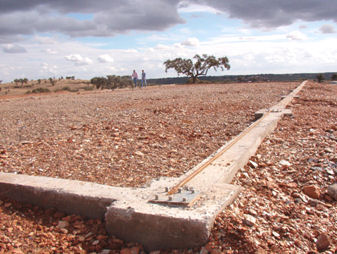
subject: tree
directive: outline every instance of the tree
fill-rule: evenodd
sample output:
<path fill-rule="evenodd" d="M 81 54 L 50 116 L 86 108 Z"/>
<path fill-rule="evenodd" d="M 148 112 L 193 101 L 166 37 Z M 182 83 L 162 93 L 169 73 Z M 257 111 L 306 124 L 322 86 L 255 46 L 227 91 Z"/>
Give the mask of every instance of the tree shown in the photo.
<path fill-rule="evenodd" d="M 194 63 L 192 59 L 187 59 L 177 58 L 173 60 L 167 60 L 164 62 L 165 68 L 166 73 L 168 69 L 174 69 L 178 74 L 182 74 L 187 76 L 191 78 L 193 84 L 197 81 L 197 77 L 202 76 L 206 76 L 210 68 L 212 68 L 216 71 L 219 67 L 222 71 L 225 69 L 229 70 L 230 68 L 229 61 L 227 57 L 216 58 L 213 56 L 209 56 L 204 54 L 200 57 L 198 54 L 193 57 Z"/>
<path fill-rule="evenodd" d="M 337 74 L 333 74 L 331 77 L 332 82 L 333 81 L 337 81 Z M 1 82 L 0 81 L 0 83 L 1 83 Z"/>
<path fill-rule="evenodd" d="M 52 78 L 50 76 L 49 80 L 52 86 L 54 86 L 56 83 L 56 81 Z"/>

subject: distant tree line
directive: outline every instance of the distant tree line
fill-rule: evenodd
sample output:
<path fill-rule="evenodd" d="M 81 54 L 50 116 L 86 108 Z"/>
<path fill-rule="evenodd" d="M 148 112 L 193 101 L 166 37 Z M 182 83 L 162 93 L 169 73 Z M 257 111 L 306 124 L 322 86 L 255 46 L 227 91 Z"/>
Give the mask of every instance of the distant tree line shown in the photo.
<path fill-rule="evenodd" d="M 317 75 L 321 74 L 324 80 L 337 80 L 337 74 L 332 72 L 325 73 L 305 73 L 283 74 L 264 74 L 242 75 L 233 75 L 211 76 L 207 76 L 199 77 L 197 83 L 221 83 L 240 82 L 244 83 L 253 82 L 285 82 L 292 81 L 313 80 L 317 80 Z M 184 84 L 189 83 L 189 77 L 170 77 L 168 78 L 147 79 L 149 83 L 150 82 L 153 84 Z"/>

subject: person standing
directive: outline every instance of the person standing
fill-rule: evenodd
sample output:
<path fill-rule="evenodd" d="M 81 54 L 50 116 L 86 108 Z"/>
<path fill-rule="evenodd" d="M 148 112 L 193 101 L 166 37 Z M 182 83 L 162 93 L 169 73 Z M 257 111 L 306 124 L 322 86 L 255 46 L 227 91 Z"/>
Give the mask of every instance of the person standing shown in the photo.
<path fill-rule="evenodd" d="M 141 86 L 142 88 L 144 83 L 144 86 L 147 86 L 146 77 L 146 72 L 145 74 L 144 70 L 142 70 L 141 82 Z"/>
<path fill-rule="evenodd" d="M 134 83 L 134 86 L 137 87 L 138 75 L 136 71 L 134 69 L 133 72 L 131 76 L 132 79 Z"/>

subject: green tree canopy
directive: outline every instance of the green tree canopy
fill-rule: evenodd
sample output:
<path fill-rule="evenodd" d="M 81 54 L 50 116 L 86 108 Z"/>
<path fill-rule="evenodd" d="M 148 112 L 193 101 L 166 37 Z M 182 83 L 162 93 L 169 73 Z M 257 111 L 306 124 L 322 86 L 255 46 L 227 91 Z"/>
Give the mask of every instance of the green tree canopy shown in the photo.
<path fill-rule="evenodd" d="M 197 77 L 202 76 L 206 76 L 210 68 L 212 68 L 216 71 L 219 67 L 222 71 L 225 69 L 229 70 L 230 68 L 229 61 L 227 57 L 222 57 L 218 58 L 204 54 L 201 56 L 197 54 L 191 59 L 187 59 L 177 58 L 173 60 L 167 60 L 164 62 L 165 68 L 166 73 L 168 69 L 174 69 L 178 74 L 182 74 L 192 78 L 192 83 L 196 83 Z"/>

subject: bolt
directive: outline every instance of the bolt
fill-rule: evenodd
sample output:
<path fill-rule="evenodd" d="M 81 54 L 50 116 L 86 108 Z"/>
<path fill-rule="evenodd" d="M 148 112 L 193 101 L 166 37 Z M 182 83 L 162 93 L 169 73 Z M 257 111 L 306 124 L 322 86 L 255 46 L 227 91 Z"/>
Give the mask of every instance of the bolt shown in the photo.
<path fill-rule="evenodd" d="M 178 193 L 182 193 L 180 192 L 182 191 L 180 187 L 178 190 Z"/>
<path fill-rule="evenodd" d="M 158 200 L 158 195 L 155 195 L 155 200 Z"/>
<path fill-rule="evenodd" d="M 165 187 L 165 192 L 168 192 L 169 189 L 167 188 L 169 187 Z"/>
<path fill-rule="evenodd" d="M 185 202 L 186 202 L 186 198 L 183 198 L 182 201 Z"/>
<path fill-rule="evenodd" d="M 168 201 L 172 201 L 172 197 L 170 195 L 168 198 Z"/>

